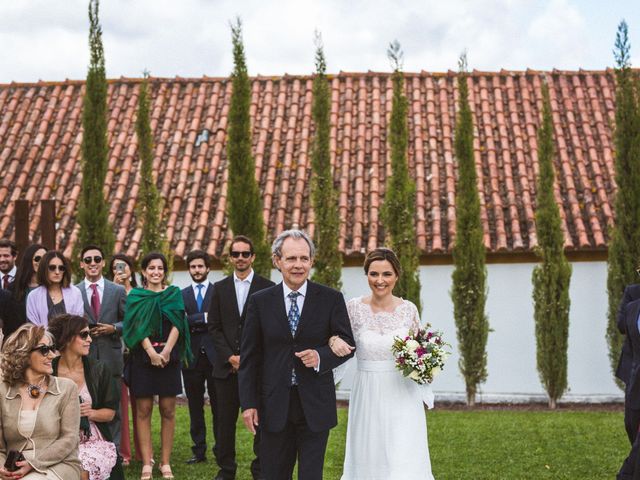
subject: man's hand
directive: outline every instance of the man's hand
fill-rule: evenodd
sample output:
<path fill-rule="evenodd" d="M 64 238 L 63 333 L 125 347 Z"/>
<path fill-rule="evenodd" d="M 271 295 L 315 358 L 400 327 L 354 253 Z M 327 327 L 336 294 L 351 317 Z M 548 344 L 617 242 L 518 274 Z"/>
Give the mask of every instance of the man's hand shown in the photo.
<path fill-rule="evenodd" d="M 306 368 L 317 368 L 319 364 L 319 355 L 317 351 L 313 349 L 308 349 L 303 351 L 294 353 L 296 356 L 301 359 Z"/>
<path fill-rule="evenodd" d="M 92 337 L 96 337 L 106 335 L 110 335 L 116 333 L 116 329 L 114 325 L 109 324 L 97 323 L 94 327 L 90 329 L 90 333 Z"/>
<path fill-rule="evenodd" d="M 259 424 L 258 411 L 254 408 L 245 410 L 242 414 L 244 423 L 247 429 L 254 435 L 256 434 L 256 428 Z"/>
<path fill-rule="evenodd" d="M 233 355 L 229 357 L 228 361 L 231 365 L 232 368 L 235 373 L 239 370 L 240 362 L 240 356 L 238 355 Z"/>

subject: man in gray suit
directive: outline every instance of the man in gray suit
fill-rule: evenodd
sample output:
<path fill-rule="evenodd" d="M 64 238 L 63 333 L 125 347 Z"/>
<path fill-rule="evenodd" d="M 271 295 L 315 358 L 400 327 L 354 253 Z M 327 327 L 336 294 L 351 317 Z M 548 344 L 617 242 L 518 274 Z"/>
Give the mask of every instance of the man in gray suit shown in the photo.
<path fill-rule="evenodd" d="M 80 265 L 85 274 L 85 279 L 77 285 L 82 294 L 85 308 L 85 313 L 89 320 L 92 340 L 90 351 L 90 356 L 104 363 L 113 376 L 118 395 L 121 391 L 121 380 L 123 369 L 123 356 L 121 339 L 126 293 L 123 287 L 105 279 L 102 274 L 105 264 L 104 255 L 100 247 L 93 245 L 87 245 L 81 250 Z M 118 408 L 115 418 L 111 423 L 111 429 L 114 441 L 119 452 L 120 440 L 120 417 Z"/>

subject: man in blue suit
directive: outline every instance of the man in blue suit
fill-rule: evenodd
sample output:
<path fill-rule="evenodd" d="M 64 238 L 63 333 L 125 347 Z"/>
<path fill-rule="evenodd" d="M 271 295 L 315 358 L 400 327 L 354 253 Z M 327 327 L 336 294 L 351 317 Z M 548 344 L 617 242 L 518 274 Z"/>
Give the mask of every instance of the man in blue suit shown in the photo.
<path fill-rule="evenodd" d="M 187 255 L 186 261 L 192 281 L 191 285 L 182 290 L 183 299 L 190 329 L 191 339 L 191 349 L 195 358 L 190 364 L 182 369 L 184 385 L 187 398 L 190 417 L 190 432 L 193 443 L 192 449 L 193 455 L 186 463 L 193 464 L 206 461 L 206 429 L 204 413 L 205 391 L 208 392 L 213 420 L 213 445 L 212 450 L 215 457 L 216 451 L 216 405 L 213 376 L 213 368 L 215 353 L 213 339 L 208 330 L 207 321 L 209 306 L 213 293 L 213 286 L 208 280 L 210 258 L 208 254 L 201 250 L 194 250 Z"/>

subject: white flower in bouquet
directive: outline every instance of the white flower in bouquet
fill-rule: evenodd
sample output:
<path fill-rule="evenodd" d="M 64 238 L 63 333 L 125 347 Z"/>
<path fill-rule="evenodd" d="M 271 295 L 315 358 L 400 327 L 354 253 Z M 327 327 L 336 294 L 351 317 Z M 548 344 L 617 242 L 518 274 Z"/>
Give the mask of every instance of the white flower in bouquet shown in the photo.
<path fill-rule="evenodd" d="M 450 352 L 445 349 L 452 347 L 443 341 L 441 332 L 428 330 L 431 325 L 427 324 L 425 328 L 419 328 L 415 331 L 411 330 L 406 337 L 395 337 L 394 342 L 391 349 L 395 359 L 396 367 L 405 376 L 420 384 L 430 383 L 436 375 L 440 373 Z"/>

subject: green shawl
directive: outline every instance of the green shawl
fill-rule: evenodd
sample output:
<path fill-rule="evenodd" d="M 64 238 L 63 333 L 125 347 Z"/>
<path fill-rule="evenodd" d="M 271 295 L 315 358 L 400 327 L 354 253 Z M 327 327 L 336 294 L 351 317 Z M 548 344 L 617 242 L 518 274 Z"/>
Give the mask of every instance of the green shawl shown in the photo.
<path fill-rule="evenodd" d="M 128 348 L 133 348 L 140 344 L 144 339 L 155 335 L 162 336 L 162 316 L 166 317 L 179 331 L 179 338 L 176 346 L 180 349 L 182 363 L 186 365 L 193 357 L 190 346 L 190 334 L 182 296 L 180 289 L 175 286 L 170 286 L 162 291 L 156 292 L 141 288 L 135 288 L 127 295 L 125 314 L 123 321 L 123 339 Z"/>

